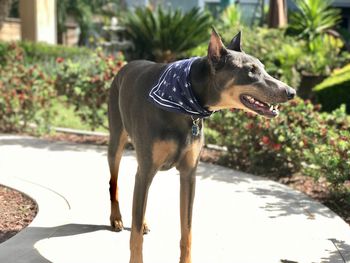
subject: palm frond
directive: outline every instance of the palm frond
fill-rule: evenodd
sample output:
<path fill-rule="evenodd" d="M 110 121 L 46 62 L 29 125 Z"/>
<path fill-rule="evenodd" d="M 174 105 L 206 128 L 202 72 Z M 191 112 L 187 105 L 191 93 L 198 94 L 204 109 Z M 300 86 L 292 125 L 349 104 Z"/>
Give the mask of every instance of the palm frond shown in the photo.
<path fill-rule="evenodd" d="M 148 8 L 136 8 L 134 12 L 130 13 L 127 18 L 125 24 L 128 30 L 129 35 L 134 43 L 136 58 L 140 58 L 151 59 L 160 61 L 165 60 L 165 61 L 174 59 L 181 57 L 182 53 L 197 46 L 207 40 L 209 29 L 212 23 L 212 19 L 210 14 L 197 8 L 192 9 L 185 14 L 179 9 L 173 10 L 169 9 L 165 9 L 160 6 L 155 11 Z"/>
<path fill-rule="evenodd" d="M 325 32 L 329 29 L 335 27 L 339 23 L 341 18 L 339 10 L 331 7 L 333 0 L 294 0 L 294 1 L 298 8 L 298 11 L 291 14 L 290 19 L 290 23 L 289 27 L 290 31 L 296 33 L 302 38 L 310 40 L 314 39 Z"/>

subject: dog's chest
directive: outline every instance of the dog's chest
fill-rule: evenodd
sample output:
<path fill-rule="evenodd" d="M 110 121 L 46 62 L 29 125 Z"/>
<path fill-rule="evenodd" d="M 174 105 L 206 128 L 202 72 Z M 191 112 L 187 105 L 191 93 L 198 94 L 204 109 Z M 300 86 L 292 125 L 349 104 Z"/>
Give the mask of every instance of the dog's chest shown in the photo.
<path fill-rule="evenodd" d="M 197 136 L 193 136 L 190 132 L 185 139 L 175 138 L 155 141 L 152 148 L 152 155 L 153 163 L 161 170 L 167 170 L 177 166 L 186 159 L 186 156 L 190 153 L 191 157 L 196 159 L 200 152 L 202 145 L 202 138 L 201 134 Z"/>

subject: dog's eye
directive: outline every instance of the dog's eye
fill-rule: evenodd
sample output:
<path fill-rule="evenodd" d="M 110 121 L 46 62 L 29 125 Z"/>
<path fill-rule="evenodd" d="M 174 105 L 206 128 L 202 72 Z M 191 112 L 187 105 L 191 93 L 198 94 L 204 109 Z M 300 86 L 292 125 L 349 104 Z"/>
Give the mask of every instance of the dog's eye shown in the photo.
<path fill-rule="evenodd" d="M 256 74 L 258 71 L 258 69 L 256 65 L 252 65 L 249 70 L 250 72 L 251 73 Z"/>

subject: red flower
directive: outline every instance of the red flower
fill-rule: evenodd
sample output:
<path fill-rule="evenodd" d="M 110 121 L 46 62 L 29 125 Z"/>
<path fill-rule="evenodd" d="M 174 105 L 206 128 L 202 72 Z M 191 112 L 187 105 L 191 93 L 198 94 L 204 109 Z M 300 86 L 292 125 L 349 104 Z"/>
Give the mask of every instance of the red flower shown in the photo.
<path fill-rule="evenodd" d="M 322 106 L 320 105 L 322 104 L 316 104 L 315 106 L 314 104 L 314 108 L 316 111 L 320 111 Z"/>
<path fill-rule="evenodd" d="M 246 125 L 246 129 L 251 129 L 255 126 L 254 125 L 253 123 L 249 123 Z"/>
<path fill-rule="evenodd" d="M 20 95 L 19 93 L 19 99 L 22 103 L 25 99 L 25 96 L 22 92 Z"/>
<path fill-rule="evenodd" d="M 256 115 L 254 113 L 250 112 L 246 112 L 247 116 L 250 117 L 254 117 Z"/>
<path fill-rule="evenodd" d="M 272 146 L 274 150 L 279 151 L 281 148 L 281 144 L 277 143 L 278 144 L 273 144 L 273 146 Z"/>
<path fill-rule="evenodd" d="M 290 101 L 290 105 L 293 106 L 297 106 L 298 104 L 298 102 L 294 100 L 292 101 Z"/>
<path fill-rule="evenodd" d="M 106 81 L 108 81 L 110 78 L 109 74 L 107 72 L 105 73 L 104 74 L 103 79 Z"/>
<path fill-rule="evenodd" d="M 57 57 L 56 59 L 56 63 L 60 63 L 64 62 L 64 58 L 61 57 Z"/>
<path fill-rule="evenodd" d="M 262 139 L 262 143 L 266 145 L 268 145 L 270 142 L 270 138 L 267 136 L 263 136 Z"/>

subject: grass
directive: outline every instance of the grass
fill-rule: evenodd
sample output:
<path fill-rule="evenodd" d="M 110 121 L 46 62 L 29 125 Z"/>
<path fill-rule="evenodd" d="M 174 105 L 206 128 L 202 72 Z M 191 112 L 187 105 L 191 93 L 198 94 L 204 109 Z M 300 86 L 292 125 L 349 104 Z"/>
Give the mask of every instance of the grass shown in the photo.
<path fill-rule="evenodd" d="M 65 102 L 65 98 L 64 97 L 60 97 L 53 101 L 53 107 L 52 109 L 54 113 L 55 111 L 54 117 L 52 121 L 52 126 L 66 128 L 76 129 L 83 130 L 92 131 L 92 130 L 89 125 L 88 125 L 82 121 L 74 110 L 74 107 Z M 107 132 L 106 128 L 100 127 L 94 131 L 103 132 Z M 106 122 L 107 124 L 107 119 Z"/>

